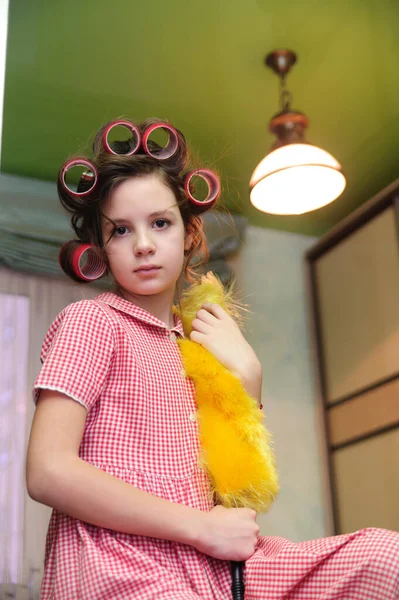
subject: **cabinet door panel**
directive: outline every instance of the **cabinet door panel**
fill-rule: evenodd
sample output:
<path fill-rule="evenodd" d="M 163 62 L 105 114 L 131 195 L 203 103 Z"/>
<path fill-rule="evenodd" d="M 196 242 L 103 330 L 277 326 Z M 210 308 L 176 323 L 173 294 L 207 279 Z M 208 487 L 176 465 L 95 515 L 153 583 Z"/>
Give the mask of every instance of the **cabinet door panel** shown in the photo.
<path fill-rule="evenodd" d="M 399 257 L 394 208 L 390 207 L 321 257 L 316 261 L 316 277 L 320 311 L 321 331 L 328 402 L 333 402 L 399 372 Z"/>
<path fill-rule="evenodd" d="M 394 380 L 368 392 L 345 402 L 331 407 L 327 413 L 327 418 L 329 433 L 329 441 L 332 446 L 345 443 L 351 440 L 368 434 L 372 432 L 399 422 L 399 378 Z"/>
<path fill-rule="evenodd" d="M 386 528 L 399 531 L 399 470 L 398 466 L 399 448 L 399 428 L 394 430 L 335 451 L 332 456 L 335 475 L 335 486 L 339 521 L 337 533 L 346 533 L 369 526 Z"/>

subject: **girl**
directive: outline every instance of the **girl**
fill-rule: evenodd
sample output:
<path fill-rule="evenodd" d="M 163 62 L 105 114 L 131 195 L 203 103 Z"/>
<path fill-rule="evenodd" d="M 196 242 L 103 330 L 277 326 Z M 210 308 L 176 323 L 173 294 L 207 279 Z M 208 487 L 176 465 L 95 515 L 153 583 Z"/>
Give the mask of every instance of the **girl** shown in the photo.
<path fill-rule="evenodd" d="M 59 173 L 58 188 L 61 202 L 72 215 L 72 225 L 79 240 L 65 245 L 59 259 L 64 270 L 75 280 L 88 281 L 109 271 L 115 282 L 115 290 L 68 306 L 54 321 L 44 341 L 41 358 L 43 366 L 34 386 L 37 407 L 32 427 L 27 460 L 27 484 L 30 497 L 54 508 L 47 538 L 42 600 L 115 599 L 223 600 L 231 597 L 230 560 L 246 560 L 246 599 L 399 599 L 399 542 L 397 534 L 371 529 L 329 539 L 295 544 L 281 538 L 260 538 L 254 510 L 228 509 L 210 504 L 207 478 L 197 464 L 198 442 L 194 388 L 183 372 L 177 339 L 183 335 L 182 325 L 173 308 L 182 271 L 189 277 L 191 260 L 205 249 L 200 214 L 214 203 L 219 191 L 217 178 L 209 171 L 199 171 L 209 185 L 209 195 L 202 204 L 193 195 L 192 176 L 182 177 L 187 163 L 186 143 L 182 134 L 167 124 L 153 119 L 137 126 L 129 122 L 121 122 L 131 133 L 129 142 L 110 144 L 108 135 L 115 123 L 106 126 L 95 137 L 93 162 L 81 159 L 67 163 Z M 240 379 L 247 392 L 260 401 L 262 367 L 234 321 L 217 305 L 204 305 L 193 322 L 192 340 L 203 345 Z M 78 163 L 87 167 L 76 193 L 66 185 L 67 170 Z M 163 150 L 148 138 L 158 126 L 167 130 L 170 139 Z"/>

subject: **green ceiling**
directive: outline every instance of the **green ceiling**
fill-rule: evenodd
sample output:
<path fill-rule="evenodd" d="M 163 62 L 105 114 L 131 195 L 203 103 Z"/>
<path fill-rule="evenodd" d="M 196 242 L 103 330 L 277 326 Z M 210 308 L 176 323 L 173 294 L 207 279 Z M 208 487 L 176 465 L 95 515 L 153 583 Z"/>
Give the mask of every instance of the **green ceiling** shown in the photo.
<path fill-rule="evenodd" d="M 92 135 L 102 123 L 121 114 L 137 120 L 152 116 L 167 117 L 183 131 L 200 159 L 219 170 L 223 177 L 224 199 L 229 209 L 247 215 L 253 224 L 318 236 L 386 185 L 399 176 L 397 149 L 399 140 L 399 4 L 397 0 L 288 0 L 279 3 L 268 0 L 85 0 L 10 0 L 9 24 L 1 167 L 4 172 L 54 181 L 59 167 L 67 155 L 87 151 Z M 306 112 L 311 122 L 307 140 L 328 150 L 342 163 L 349 184 L 342 197 L 328 207 L 300 217 L 273 217 L 259 213 L 249 204 L 248 183 L 252 171 L 271 146 L 272 137 L 266 129 L 269 118 L 278 110 L 278 78 L 262 64 L 266 53 L 280 46 L 295 50 L 300 58 L 287 80 L 294 97 L 293 108 Z"/>

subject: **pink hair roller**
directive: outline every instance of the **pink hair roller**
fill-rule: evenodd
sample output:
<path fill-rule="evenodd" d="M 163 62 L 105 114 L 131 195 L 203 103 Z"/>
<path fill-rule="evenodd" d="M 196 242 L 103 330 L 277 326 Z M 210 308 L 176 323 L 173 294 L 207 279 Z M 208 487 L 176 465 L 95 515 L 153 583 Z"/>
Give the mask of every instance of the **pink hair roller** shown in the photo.
<path fill-rule="evenodd" d="M 91 244 L 81 244 L 73 253 L 71 263 L 72 269 L 78 277 L 84 281 L 93 281 L 101 277 L 105 272 L 107 268 L 105 263 L 98 255 Z M 82 266 L 82 258 L 85 253 L 87 253 L 86 257 L 86 261 Z"/>
<path fill-rule="evenodd" d="M 179 140 L 178 135 L 175 129 L 170 125 L 166 123 L 155 123 L 147 128 L 143 134 L 142 145 L 145 153 L 154 158 L 161 160 L 165 160 L 169 158 L 174 155 L 178 148 L 179 144 Z M 166 131 L 168 135 L 168 140 L 165 147 L 158 151 L 154 152 L 150 152 L 148 145 L 149 136 L 157 129 L 162 129 Z"/>
<path fill-rule="evenodd" d="M 119 126 L 123 127 L 129 130 L 132 134 L 133 139 L 136 145 L 132 146 L 130 151 L 123 155 L 129 156 L 135 154 L 139 150 L 141 143 L 141 135 L 140 131 L 137 126 L 129 121 L 125 120 L 118 120 L 109 124 L 105 131 L 104 131 L 102 139 L 104 147 L 109 153 L 114 154 L 119 154 L 112 149 L 108 141 L 108 137 L 110 132 L 114 127 Z"/>
<path fill-rule="evenodd" d="M 186 193 L 189 200 L 196 208 L 197 212 L 203 212 L 209 209 L 217 200 L 220 194 L 220 180 L 214 172 L 208 169 L 200 169 L 191 172 L 186 176 L 184 184 Z M 200 177 L 205 180 L 208 186 L 208 195 L 203 201 L 199 200 L 194 197 L 190 189 L 190 183 L 193 177 Z"/>
<path fill-rule="evenodd" d="M 61 169 L 60 178 L 63 186 L 67 191 L 75 196 L 82 197 L 86 196 L 93 190 L 96 185 L 97 181 L 97 171 L 93 164 L 88 160 L 84 158 L 75 158 L 77 159 L 72 159 L 66 162 Z M 84 173 L 81 177 L 88 179 L 92 178 L 93 180 L 92 185 L 88 189 L 81 192 L 75 191 L 70 188 L 67 184 L 65 178 L 68 171 L 72 168 L 77 166 L 82 166 L 87 168 L 92 174 L 91 176 L 89 172 Z"/>

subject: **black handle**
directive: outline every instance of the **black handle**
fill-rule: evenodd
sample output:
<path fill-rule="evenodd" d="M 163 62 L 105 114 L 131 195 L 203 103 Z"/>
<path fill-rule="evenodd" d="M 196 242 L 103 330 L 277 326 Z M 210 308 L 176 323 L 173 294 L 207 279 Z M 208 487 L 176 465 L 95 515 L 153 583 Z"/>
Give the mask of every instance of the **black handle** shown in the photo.
<path fill-rule="evenodd" d="M 243 576 L 244 562 L 239 562 L 231 561 L 232 585 L 232 592 L 233 600 L 244 600 L 245 587 L 244 584 Z"/>

